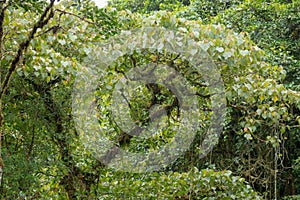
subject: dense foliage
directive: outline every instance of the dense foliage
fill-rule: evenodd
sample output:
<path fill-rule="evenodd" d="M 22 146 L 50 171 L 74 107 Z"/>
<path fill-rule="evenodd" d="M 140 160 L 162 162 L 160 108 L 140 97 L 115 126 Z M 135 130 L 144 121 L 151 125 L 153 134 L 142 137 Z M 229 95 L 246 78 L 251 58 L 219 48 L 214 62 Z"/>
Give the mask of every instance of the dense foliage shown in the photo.
<path fill-rule="evenodd" d="M 293 1 L 288 3 L 277 1 L 271 3 L 256 1 L 248 1 L 237 7 L 227 10 L 212 21 L 215 22 L 220 22 L 227 25 L 228 28 L 232 28 L 238 32 L 243 31 L 249 33 L 251 39 L 269 54 L 267 58 L 268 62 L 279 65 L 284 66 L 284 68 L 287 72 L 287 76 L 285 79 L 285 84 L 289 87 L 299 90 L 300 65 L 299 61 L 300 57 L 299 51 L 300 47 L 300 5 L 299 1 Z"/>
<path fill-rule="evenodd" d="M 300 118 L 299 67 L 299 2 L 271 1 L 267 3 L 259 1 L 206 1 L 202 0 L 184 1 L 178 0 L 142 1 L 128 0 L 124 1 L 112 0 L 106 9 L 99 9 L 90 0 L 56 1 L 1 1 L 0 28 L 1 81 L 0 96 L 0 127 L 1 144 L 0 169 L 4 171 L 0 189 L 0 199 L 217 199 L 273 199 L 300 194 L 300 163 L 299 136 Z M 163 64 L 179 72 L 194 88 L 202 108 L 198 115 L 201 126 L 197 127 L 195 139 L 187 151 L 170 165 L 165 167 L 159 172 L 144 173 L 140 174 L 116 171 L 107 167 L 97 160 L 84 146 L 79 133 L 75 128 L 72 110 L 72 95 L 75 78 L 83 70 L 92 68 L 84 63 L 89 59 L 97 57 L 97 47 L 107 40 L 112 41 L 125 31 L 142 27 L 163 28 L 178 32 L 191 38 L 211 57 L 220 73 L 225 87 L 226 115 L 221 116 L 224 120 L 224 127 L 218 144 L 208 156 L 200 159 L 201 143 L 212 122 L 212 110 L 211 95 L 203 75 L 186 60 L 165 50 L 166 43 L 162 42 L 160 48 L 153 51 L 146 49 L 125 54 L 119 57 L 107 68 L 103 77 L 99 78 L 95 98 L 99 123 L 114 144 L 130 152 L 151 152 L 171 141 L 176 133 L 171 131 L 180 118 L 178 101 L 169 89 L 157 84 L 147 84 L 131 91 L 130 106 L 130 114 L 135 123 L 145 127 L 149 125 L 152 105 L 160 104 L 166 111 L 165 123 L 168 127 L 151 138 L 145 139 L 126 134 L 116 123 L 110 110 L 110 106 L 114 105 L 113 92 L 119 79 L 134 67 L 151 63 Z M 162 40 L 166 41 L 173 36 L 168 35 Z"/>
<path fill-rule="evenodd" d="M 129 10 L 132 12 L 136 12 L 141 13 L 148 14 L 154 11 L 158 11 L 163 10 L 173 11 L 181 9 L 181 7 L 184 7 L 190 5 L 190 0 L 148 0 L 144 1 L 132 0 L 124 0 L 126 1 L 118 0 L 113 0 L 109 1 L 109 6 L 112 6 L 118 10 L 122 11 L 123 10 Z"/>

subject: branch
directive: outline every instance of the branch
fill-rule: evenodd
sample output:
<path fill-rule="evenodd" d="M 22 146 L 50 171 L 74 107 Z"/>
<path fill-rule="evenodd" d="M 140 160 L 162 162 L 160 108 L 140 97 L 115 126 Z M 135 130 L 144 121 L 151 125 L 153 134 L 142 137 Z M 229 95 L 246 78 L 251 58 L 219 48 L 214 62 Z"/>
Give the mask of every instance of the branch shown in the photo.
<path fill-rule="evenodd" d="M 53 26 L 46 30 L 40 34 L 36 36 L 36 38 L 41 36 L 45 34 L 50 32 L 51 30 L 53 34 L 56 34 L 57 33 L 59 29 L 63 29 L 60 25 L 56 25 L 54 26 Z"/>
<path fill-rule="evenodd" d="M 288 126 L 291 128 L 300 128 L 300 125 L 294 125 L 292 126 Z"/>
<path fill-rule="evenodd" d="M 210 94 L 204 95 L 206 94 L 202 94 L 199 92 L 197 92 L 194 94 L 202 98 L 212 98 L 210 97 L 214 95 L 215 94 Z"/>
<path fill-rule="evenodd" d="M 0 60 L 2 57 L 2 49 L 4 32 L 3 25 L 5 14 L 5 12 L 10 5 L 11 1 L 9 1 L 7 5 L 4 8 L 3 6 L 3 4 L 7 1 L 5 0 L 3 1 L 1 1 L 1 5 L 2 3 L 1 7 L 3 7 L 1 10 L 0 15 Z"/>
<path fill-rule="evenodd" d="M 35 24 L 28 37 L 24 42 L 20 43 L 18 51 L 10 66 L 2 84 L 0 90 L 0 100 L 7 88 L 9 82 L 13 73 L 16 69 L 24 53 L 27 49 L 28 48 L 31 41 L 34 37 L 35 34 L 39 28 L 43 28 L 49 21 L 54 15 L 53 8 L 55 0 L 51 0 L 50 3 L 45 9 L 38 22 Z M 47 18 L 47 15 L 50 10 L 50 12 Z"/>
<path fill-rule="evenodd" d="M 73 16 L 79 18 L 79 19 L 88 23 L 91 24 L 98 26 L 100 26 L 100 25 L 94 22 L 87 20 L 84 18 L 80 16 L 73 13 L 58 9 L 54 10 L 57 11 L 61 13 Z"/>

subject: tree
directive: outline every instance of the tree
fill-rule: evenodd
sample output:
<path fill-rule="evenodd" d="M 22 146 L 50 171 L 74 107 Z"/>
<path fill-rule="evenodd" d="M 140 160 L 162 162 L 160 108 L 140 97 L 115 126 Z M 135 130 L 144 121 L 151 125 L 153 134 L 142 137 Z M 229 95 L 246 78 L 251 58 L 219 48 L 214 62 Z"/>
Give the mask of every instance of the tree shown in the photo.
<path fill-rule="evenodd" d="M 11 73 L 9 87 L 0 99 L 3 101 L 3 114 L 5 121 L 2 125 L 2 157 L 6 167 L 2 182 L 1 197 L 9 199 L 32 198 L 77 199 L 96 198 L 100 195 L 112 199 L 131 197 L 142 194 L 144 198 L 202 199 L 214 198 L 259 199 L 258 193 L 254 192 L 245 180 L 249 181 L 259 191 L 269 190 L 273 180 L 278 180 L 275 166 L 280 142 L 284 142 L 284 131 L 295 130 L 299 127 L 299 93 L 285 88 L 281 83 L 285 74 L 282 68 L 265 62 L 265 53 L 254 44 L 245 33 L 238 34 L 222 25 L 203 24 L 198 20 L 192 21 L 175 17 L 174 13 L 163 11 L 153 13 L 147 18 L 141 14 L 123 10 L 118 12 L 111 8 L 99 9 L 90 1 L 62 1 L 54 6 L 54 0 L 48 6 L 44 1 L 20 2 L 8 4 L 2 23 L 2 47 L 1 68 L 7 73 L 7 68 L 18 55 L 19 45 L 31 38 L 26 48 L 21 51 L 23 55 Z M 99 83 L 95 92 L 95 102 L 98 106 L 99 122 L 107 131 L 107 136 L 117 145 L 128 151 L 137 152 L 151 151 L 169 142 L 176 133 L 166 129 L 155 137 L 144 140 L 135 136 L 128 136 L 115 122 L 109 109 L 112 102 L 113 91 L 119 78 L 135 66 L 154 62 L 166 65 L 182 74 L 195 88 L 199 103 L 204 106 L 199 116 L 202 125 L 197 131 L 196 138 L 187 152 L 160 172 L 155 172 L 142 175 L 116 171 L 107 168 L 91 155 L 90 151 L 85 149 L 72 120 L 72 87 L 76 77 L 83 69 L 92 69 L 89 65 L 83 66 L 87 58 L 97 56 L 96 48 L 109 38 L 113 39 L 127 30 L 141 27 L 165 28 L 176 31 L 193 38 L 211 57 L 217 65 L 225 85 L 228 111 L 225 119 L 226 127 L 220 142 L 209 159 L 200 160 L 198 156 L 202 139 L 211 123 L 211 107 L 210 94 L 202 74 L 193 69 L 191 64 L 179 56 L 168 53 L 163 48 L 159 51 L 144 50 L 125 54 L 109 67 Z M 179 118 L 178 103 L 170 89 L 157 84 L 147 84 L 132 92 L 130 115 L 141 126 L 147 126 L 151 120 L 149 108 L 157 104 L 166 109 L 166 123 L 171 128 L 176 125 L 176 119 Z M 252 181 L 251 177 L 261 172 L 265 177 L 270 176 L 266 184 Z M 32 32 L 35 22 L 42 18 L 44 12 L 48 21 L 40 28 Z M 213 170 L 197 170 L 197 168 L 209 167 L 215 163 L 217 172 Z M 227 169 L 229 164 L 236 163 L 230 169 L 236 174 L 242 175 L 245 179 L 233 175 Z M 41 9 L 33 12 L 30 6 L 37 6 Z M 266 158 L 267 164 L 265 168 L 262 158 Z M 255 156 L 261 158 L 257 164 Z M 269 167 L 274 167 L 274 171 L 268 171 Z M 149 14 L 152 8 L 149 3 Z M 128 192 L 120 196 L 124 190 Z M 269 188 L 259 189 L 265 186 Z"/>
<path fill-rule="evenodd" d="M 247 76 L 246 81 L 244 86 L 239 86 L 234 96 L 240 96 L 234 104 L 241 102 L 245 103 L 247 107 L 233 105 L 230 112 L 228 132 L 224 134 L 224 141 L 220 143 L 219 149 L 215 149 L 214 155 L 210 159 L 203 162 L 214 164 L 220 169 L 228 169 L 228 166 L 232 166 L 231 170 L 236 171 L 237 174 L 247 177 L 256 189 L 262 192 L 266 192 L 266 197 L 275 198 L 269 195 L 277 196 L 277 192 L 283 195 L 295 194 L 297 186 L 287 187 L 287 183 L 291 184 L 295 178 L 293 170 L 285 170 L 292 168 L 293 160 L 298 158 L 298 151 L 296 147 L 299 142 L 297 138 L 299 131 L 297 123 L 299 110 L 297 96 L 294 103 L 296 111 L 291 122 L 282 122 L 282 118 L 276 115 L 284 115 L 280 110 L 287 110 L 279 107 L 283 105 L 279 103 L 278 96 L 283 96 L 283 94 L 277 90 L 281 86 L 270 85 L 266 82 L 255 81 Z M 286 24 L 291 24 L 287 27 L 297 27 L 298 14 L 297 10 L 299 7 L 296 2 L 284 2 L 280 3 L 273 1 L 267 2 L 256 2 L 248 1 L 244 3 L 239 1 L 228 4 L 223 1 L 216 1 L 222 6 L 216 6 L 210 2 L 206 1 L 194 1 L 190 6 L 176 14 L 189 19 L 202 20 L 205 24 L 216 23 L 223 23 L 239 32 L 249 32 L 251 39 L 258 43 L 259 47 L 264 48 L 266 54 L 262 55 L 261 60 L 269 62 L 273 65 L 283 65 L 287 71 L 287 78 L 285 78 L 285 72 L 281 70 L 273 79 L 288 86 L 296 89 L 298 85 L 294 83 L 298 80 L 297 69 L 298 58 L 294 59 L 297 54 L 290 55 L 291 52 L 297 52 L 298 41 L 290 38 L 297 34 L 297 29 L 286 28 Z M 266 87 L 264 93 L 268 92 L 273 95 L 269 102 L 262 96 L 257 96 L 253 93 L 244 99 L 240 99 L 243 90 L 253 90 L 257 95 L 257 87 Z M 220 163 L 218 161 L 224 158 L 224 152 L 228 152 L 228 162 Z M 223 53 L 227 47 L 215 47 Z M 241 129 L 247 139 L 246 143 L 244 138 L 240 136 Z M 232 165 L 234 159 L 240 166 Z M 262 86 L 252 87 L 254 82 Z M 253 99 L 250 105 L 246 103 L 251 98 Z M 270 148 L 265 148 L 265 144 L 271 144 Z M 230 74 L 236 74 L 238 71 L 230 71 Z M 269 111 L 272 110 L 269 115 L 263 112 Z M 277 179 L 282 179 L 283 181 L 276 183 Z M 274 67 L 274 71 L 282 67 Z M 221 53 L 210 52 L 212 55 Z M 291 148 L 285 148 L 288 143 Z M 298 96 L 298 92 L 291 92 Z M 253 113 L 250 111 L 253 104 Z M 236 144 L 236 148 L 233 147 L 232 143 Z M 250 64 L 243 63 L 246 67 Z M 278 19 L 274 24 L 274 18 Z M 285 156 L 280 152 L 286 152 Z M 262 33 L 257 33 L 258 29 Z M 250 150 L 245 153 L 245 149 Z M 275 181 L 275 185 L 270 184 Z M 194 161 L 191 158 L 189 162 Z M 270 121 L 266 122 L 269 117 Z M 255 158 L 259 155 L 259 159 Z M 280 165 L 277 163 L 285 163 Z M 236 80 L 243 80 L 244 78 Z"/>
<path fill-rule="evenodd" d="M 5 62 L 9 63 L 9 67 L 8 67 L 7 71 L 4 71 L 4 78 L 2 82 L 1 81 L 0 96 L 0 149 L 1 147 L 2 140 L 3 132 L 2 134 L 3 129 L 4 117 L 2 109 L 3 105 L 2 104 L 3 96 L 8 88 L 8 85 L 10 81 L 12 76 L 21 60 L 22 56 L 29 46 L 30 43 L 39 28 L 43 28 L 53 16 L 53 10 L 52 8 L 54 4 L 54 0 L 52 0 L 49 5 L 45 9 L 40 18 L 34 25 L 32 29 L 29 33 L 26 40 L 22 41 L 19 45 L 17 52 L 17 53 L 12 59 L 4 60 L 3 59 L 4 64 Z M 7 10 L 12 3 L 13 2 L 9 1 L 6 3 L 6 1 L 2 1 L 1 7 L 2 7 L 1 11 L 0 22 L 0 45 L 1 49 L 0 52 L 1 58 L 3 55 L 3 53 L 8 53 L 2 51 L 2 47 L 4 46 L 3 42 L 4 36 L 4 29 L 3 27 L 6 9 Z M 4 167 L 3 160 L 0 151 L 0 184 L 1 184 Z M 1 75 L 2 77 L 2 72 Z"/>
<path fill-rule="evenodd" d="M 2 38 L 1 42 L 3 52 L 1 62 L 3 71 L 2 76 L 4 78 L 2 83 L 1 98 L 4 102 L 3 112 L 6 120 L 1 126 L 3 142 L 2 149 L 4 161 L 6 161 L 7 170 L 1 192 L 9 198 L 19 198 L 14 195 L 22 195 L 28 188 L 28 195 L 38 196 L 31 187 L 36 187 L 39 183 L 35 176 L 41 177 L 45 173 L 47 178 L 51 177 L 52 173 L 56 173 L 57 165 L 63 172 L 56 176 L 54 181 L 50 183 L 59 184 L 64 187 L 70 198 L 75 195 L 74 183 L 82 183 L 87 190 L 93 177 L 92 173 L 85 173 L 75 165 L 71 151 L 70 145 L 75 135 L 71 128 L 70 109 L 70 101 L 66 100 L 69 96 L 72 72 L 76 70 L 78 60 L 84 52 L 76 47 L 75 39 L 84 40 L 88 43 L 86 36 L 80 33 L 83 29 L 75 29 L 69 33 L 70 28 L 85 28 L 89 25 L 93 26 L 97 31 L 100 24 L 105 22 L 109 17 L 104 10 L 100 10 L 86 1 L 78 5 L 68 2 L 54 7 L 54 0 L 44 8 L 45 1 L 37 1 L 23 3 L 9 1 L 2 6 Z M 85 17 L 89 12 L 74 14 L 68 10 L 74 11 L 84 5 L 92 7 L 94 11 L 90 18 L 97 17 L 97 21 L 90 20 Z M 42 13 L 30 11 L 37 6 L 41 6 Z M 110 19 L 110 23 L 102 26 L 102 32 L 106 31 L 109 24 L 114 22 Z M 48 156 L 46 149 L 50 149 L 54 156 Z M 63 86 L 65 90 L 61 96 L 57 96 Z M 74 51 L 65 52 L 65 50 L 74 47 Z M 43 166 L 51 165 L 45 172 Z M 33 109 L 32 105 L 37 105 L 39 109 Z M 66 41 L 74 41 L 66 46 Z M 96 36 L 89 41 L 97 40 Z M 44 141 L 53 141 L 48 144 Z M 108 32 L 106 36 L 112 33 Z M 6 68 L 3 66 L 11 66 Z M 57 93 L 53 93 L 56 89 Z"/>
<path fill-rule="evenodd" d="M 216 23 L 222 23 L 238 32 L 242 31 L 246 31 L 254 42 L 267 53 L 265 60 L 275 65 L 283 66 L 286 71 L 286 76 L 283 81 L 284 85 L 295 90 L 298 90 L 299 70 L 299 57 L 298 53 L 299 45 L 299 38 L 297 38 L 297 29 L 299 22 L 299 2 L 293 1 L 278 1 L 260 2 L 248 1 L 235 8 L 231 8 L 220 14 L 215 18 L 211 20 Z M 299 156 L 299 149 L 296 147 L 299 143 L 298 134 L 299 136 L 299 129 L 288 129 L 285 131 L 282 130 L 285 139 L 284 143 L 281 138 L 278 148 L 279 154 L 280 165 L 278 167 L 279 171 L 277 175 L 281 180 L 278 185 L 280 195 L 290 195 L 299 193 L 297 181 L 296 182 L 299 171 L 295 170 L 294 164 Z M 297 111 L 295 114 L 300 115 Z"/>

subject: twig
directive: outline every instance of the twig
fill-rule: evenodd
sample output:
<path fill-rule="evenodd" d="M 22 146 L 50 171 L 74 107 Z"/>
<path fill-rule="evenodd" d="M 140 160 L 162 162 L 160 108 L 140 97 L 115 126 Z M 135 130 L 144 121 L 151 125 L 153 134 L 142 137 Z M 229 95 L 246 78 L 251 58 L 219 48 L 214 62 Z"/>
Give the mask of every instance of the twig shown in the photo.
<path fill-rule="evenodd" d="M 76 14 L 62 10 L 58 9 L 54 10 L 57 11 L 61 13 L 73 16 L 78 18 L 82 20 L 83 21 L 88 22 L 86 23 L 92 24 L 97 26 L 101 26 L 100 25 L 94 22 L 87 20 L 84 18 Z"/>

